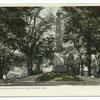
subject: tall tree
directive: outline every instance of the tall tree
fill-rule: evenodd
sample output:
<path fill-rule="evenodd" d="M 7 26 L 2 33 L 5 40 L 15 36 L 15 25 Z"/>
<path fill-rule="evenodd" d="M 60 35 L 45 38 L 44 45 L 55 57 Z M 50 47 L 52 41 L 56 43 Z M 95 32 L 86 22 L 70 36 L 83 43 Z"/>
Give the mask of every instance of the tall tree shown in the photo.
<path fill-rule="evenodd" d="M 15 50 L 17 49 L 17 46 L 14 38 L 16 34 L 22 33 L 26 31 L 25 30 L 26 23 L 23 19 L 22 16 L 27 15 L 25 14 L 29 14 L 28 11 L 29 13 L 29 8 L 23 8 L 17 7 L 19 8 L 13 7 L 8 7 L 10 8 L 5 7 L 1 7 L 0 10 L 0 14 L 1 12 L 0 17 L 0 49 L 1 47 L 0 52 L 0 79 L 4 78 L 3 77 L 3 74 L 5 74 L 9 71 L 6 70 L 8 70 L 8 66 L 10 58 L 12 58 Z"/>
<path fill-rule="evenodd" d="M 80 51 L 80 48 L 84 48 L 84 51 L 86 51 L 86 54 L 88 66 L 88 71 L 90 77 L 91 75 L 91 55 L 96 53 L 97 50 L 95 49 L 98 48 L 96 44 L 97 42 L 99 31 L 100 23 L 99 25 L 100 21 L 100 18 L 98 16 L 94 17 L 95 16 L 89 16 L 91 10 L 90 8 L 92 7 L 66 7 L 64 8 L 63 8 L 65 16 L 65 41 L 71 41 L 74 45 L 76 49 L 77 47 L 77 49 L 80 54 L 81 49 Z M 80 59 L 81 61 L 81 57 L 80 55 Z M 98 42 L 100 42 L 99 40 Z"/>
<path fill-rule="evenodd" d="M 17 45 L 19 46 L 19 50 L 23 53 L 24 53 L 27 60 L 27 63 L 28 75 L 32 75 L 33 71 L 32 70 L 33 64 L 35 63 L 38 56 L 38 55 L 42 53 L 42 51 L 40 51 L 41 46 L 44 46 L 42 45 L 46 43 L 41 42 L 43 41 L 43 38 L 44 34 L 48 33 L 48 31 L 52 29 L 53 22 L 53 18 L 52 14 L 46 16 L 42 16 L 41 13 L 41 12 L 43 8 L 39 7 L 34 7 L 30 15 L 28 16 L 24 16 L 23 19 L 29 24 L 26 27 L 26 32 L 23 33 L 23 36 L 16 36 Z"/>

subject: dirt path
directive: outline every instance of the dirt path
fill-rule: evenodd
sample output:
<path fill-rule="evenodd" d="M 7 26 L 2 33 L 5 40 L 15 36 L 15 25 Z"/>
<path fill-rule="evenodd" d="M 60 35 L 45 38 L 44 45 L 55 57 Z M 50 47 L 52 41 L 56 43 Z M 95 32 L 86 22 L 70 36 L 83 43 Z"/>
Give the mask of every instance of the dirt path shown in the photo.
<path fill-rule="evenodd" d="M 87 85 L 85 86 L 92 85 L 96 85 L 96 86 L 100 85 L 100 78 L 97 78 L 83 77 L 81 75 L 80 79 L 84 80 L 82 81 L 53 81 L 41 82 L 37 82 L 34 80 L 38 79 L 36 78 L 42 75 L 41 73 L 40 75 L 36 75 L 27 77 L 25 78 L 12 81 L 3 82 L 5 81 L 1 80 L 3 81 L 0 81 L 0 86 L 54 86 L 67 85 L 65 86 L 70 85 L 83 85 L 81 86 Z"/>

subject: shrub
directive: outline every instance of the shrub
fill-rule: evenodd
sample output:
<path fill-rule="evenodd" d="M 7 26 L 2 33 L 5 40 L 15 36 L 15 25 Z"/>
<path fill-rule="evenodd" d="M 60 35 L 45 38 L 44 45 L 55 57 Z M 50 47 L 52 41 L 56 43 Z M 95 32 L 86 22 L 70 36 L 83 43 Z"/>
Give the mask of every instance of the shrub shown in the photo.
<path fill-rule="evenodd" d="M 37 81 L 48 81 L 52 80 L 57 81 L 80 81 L 80 80 L 77 76 L 66 74 L 68 73 L 57 73 L 53 72 L 49 72 L 47 73 L 46 73 L 41 76 L 37 78 Z"/>

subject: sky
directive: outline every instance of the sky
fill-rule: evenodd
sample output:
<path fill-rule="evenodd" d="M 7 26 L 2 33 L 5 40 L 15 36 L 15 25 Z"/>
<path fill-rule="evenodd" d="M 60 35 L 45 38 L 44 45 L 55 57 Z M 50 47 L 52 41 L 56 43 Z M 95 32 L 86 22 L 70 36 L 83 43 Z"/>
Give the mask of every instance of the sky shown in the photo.
<path fill-rule="evenodd" d="M 56 7 L 49 8 L 51 7 L 47 7 L 41 11 L 41 15 L 44 16 L 45 16 L 50 13 L 53 13 L 53 15 L 56 15 L 56 12 L 60 9 Z"/>

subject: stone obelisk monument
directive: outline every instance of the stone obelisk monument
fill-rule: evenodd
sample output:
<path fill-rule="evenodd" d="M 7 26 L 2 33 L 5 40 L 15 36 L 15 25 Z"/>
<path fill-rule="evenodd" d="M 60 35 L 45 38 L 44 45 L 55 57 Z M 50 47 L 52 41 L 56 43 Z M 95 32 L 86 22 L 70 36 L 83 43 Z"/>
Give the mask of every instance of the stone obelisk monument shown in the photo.
<path fill-rule="evenodd" d="M 56 22 L 56 28 L 55 41 L 56 43 L 54 57 L 54 71 L 57 72 L 64 72 L 65 70 L 64 64 L 63 53 L 63 45 L 62 40 L 63 36 L 62 27 L 62 20 L 60 12 L 59 12 L 55 15 L 57 15 Z"/>

